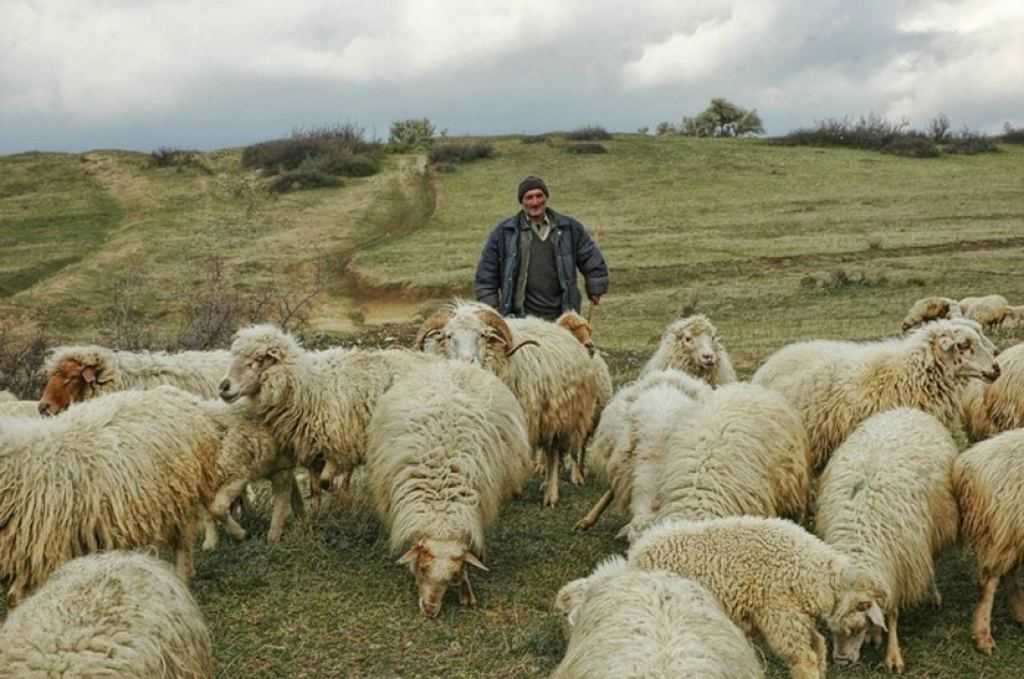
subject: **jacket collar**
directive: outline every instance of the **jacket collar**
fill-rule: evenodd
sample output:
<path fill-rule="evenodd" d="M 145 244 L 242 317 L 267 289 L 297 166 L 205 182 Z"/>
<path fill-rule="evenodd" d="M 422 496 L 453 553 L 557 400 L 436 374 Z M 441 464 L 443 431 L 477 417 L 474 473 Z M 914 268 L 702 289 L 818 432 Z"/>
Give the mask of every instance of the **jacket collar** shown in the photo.
<path fill-rule="evenodd" d="M 546 208 L 547 216 L 552 225 L 552 229 L 563 228 L 570 224 L 568 219 L 550 208 Z M 521 209 L 518 213 L 505 221 L 502 226 L 506 229 L 518 229 L 524 217 L 524 211 Z"/>

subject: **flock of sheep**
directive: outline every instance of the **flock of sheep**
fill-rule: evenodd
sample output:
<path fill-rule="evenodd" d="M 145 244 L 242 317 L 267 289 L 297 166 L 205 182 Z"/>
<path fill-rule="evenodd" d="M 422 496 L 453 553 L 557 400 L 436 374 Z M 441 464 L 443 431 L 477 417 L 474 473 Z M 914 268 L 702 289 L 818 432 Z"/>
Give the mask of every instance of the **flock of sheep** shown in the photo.
<path fill-rule="evenodd" d="M 579 485 L 588 471 L 609 489 L 576 528 L 589 529 L 612 502 L 631 518 L 620 532 L 631 548 L 559 590 L 554 605 L 563 618 L 569 646 L 553 677 L 764 677 L 764 668 L 748 638 L 757 633 L 800 679 L 825 677 L 828 649 L 817 623 L 826 622 L 836 663 L 856 663 L 864 640 L 886 641 L 885 664 L 895 673 L 905 669 L 897 632 L 900 611 L 929 598 L 942 601 L 935 584 L 934 557 L 962 536 L 976 554 L 981 595 L 971 630 L 977 649 L 992 652 L 991 610 L 998 581 L 1024 562 L 1024 418 L 1024 343 L 998 354 L 984 329 L 1014 323 L 1020 309 L 994 296 L 956 301 L 936 297 L 916 303 L 904 323 L 904 336 L 877 342 L 808 341 L 786 346 L 765 360 L 748 383 L 739 382 L 714 325 L 700 314 L 671 323 L 638 378 L 614 393 L 609 371 L 583 318 L 570 312 L 555 322 L 503 318 L 484 304 L 456 301 L 423 322 L 412 350 L 340 348 L 312 352 L 273 325 L 241 329 L 229 352 L 129 353 L 92 346 L 58 347 L 48 356 L 46 385 L 39 402 L 0 401 L 0 572 L 12 609 L 0 631 L 0 676 L 212 677 L 211 637 L 188 590 L 194 540 L 202 530 L 204 550 L 217 548 L 218 523 L 236 540 L 246 537 L 233 512 L 250 483 L 268 478 L 274 490 L 269 542 L 280 540 L 288 515 L 305 511 L 294 469 L 313 469 L 311 490 L 348 487 L 359 468 L 366 470 L 361 487 L 389 531 L 391 549 L 415 578 L 420 611 L 434 618 L 453 585 L 462 604 L 475 604 L 470 568 L 486 570 L 486 531 L 535 470 L 544 473 L 543 505 L 557 505 L 561 468 Z M 131 550 L 153 546 L 173 548 L 176 574 L 153 556 Z M 1024 589 L 1010 576 L 1011 611 L 1024 623 Z M 950 432 L 961 427 L 975 446 L 960 454 Z M 813 534 L 801 526 L 813 514 Z"/>

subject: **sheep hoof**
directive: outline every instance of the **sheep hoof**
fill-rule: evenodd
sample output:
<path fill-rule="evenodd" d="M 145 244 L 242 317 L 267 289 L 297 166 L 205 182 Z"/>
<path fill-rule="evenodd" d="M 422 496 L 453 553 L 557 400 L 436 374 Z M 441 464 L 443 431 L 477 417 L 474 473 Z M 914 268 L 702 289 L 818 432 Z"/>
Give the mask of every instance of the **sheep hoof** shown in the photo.
<path fill-rule="evenodd" d="M 270 544 L 276 544 L 280 542 L 282 535 L 282 531 L 270 531 L 267 536 L 267 542 Z"/>
<path fill-rule="evenodd" d="M 545 493 L 543 501 L 543 505 L 546 507 L 555 507 L 558 503 L 559 497 L 557 493 Z"/>
<path fill-rule="evenodd" d="M 988 631 L 973 634 L 974 638 L 975 644 L 977 650 L 987 655 L 991 655 L 995 646 L 994 641 L 989 631 Z"/>
<path fill-rule="evenodd" d="M 904 670 L 905 666 L 901 653 L 897 652 L 886 657 L 885 662 L 886 668 L 893 673 L 902 674 Z"/>
<path fill-rule="evenodd" d="M 208 539 L 204 540 L 201 546 L 202 551 L 207 552 L 211 552 L 217 549 L 218 545 L 218 540 L 213 540 Z"/>
<path fill-rule="evenodd" d="M 583 472 L 578 466 L 574 465 L 571 470 L 571 474 L 570 479 L 573 484 L 577 486 L 583 486 L 585 482 L 585 478 Z"/>
<path fill-rule="evenodd" d="M 592 527 L 593 523 L 585 517 L 577 522 L 574 526 L 574 531 L 585 531 Z"/>

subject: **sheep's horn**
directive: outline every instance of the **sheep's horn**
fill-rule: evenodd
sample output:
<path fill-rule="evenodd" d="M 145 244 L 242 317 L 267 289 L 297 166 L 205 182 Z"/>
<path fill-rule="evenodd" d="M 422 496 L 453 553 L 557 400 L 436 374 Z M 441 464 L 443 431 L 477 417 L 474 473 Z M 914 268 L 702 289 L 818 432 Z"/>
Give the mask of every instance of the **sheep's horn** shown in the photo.
<path fill-rule="evenodd" d="M 453 312 L 449 309 L 442 309 L 437 311 L 423 322 L 417 334 L 414 347 L 418 350 L 423 350 L 427 338 L 439 334 L 453 316 Z"/>
<path fill-rule="evenodd" d="M 535 346 L 541 346 L 538 342 L 534 340 L 525 340 L 511 348 L 506 352 L 506 356 L 511 356 L 524 346 L 532 345 Z"/>
<path fill-rule="evenodd" d="M 494 329 L 498 335 L 497 339 L 508 347 L 512 346 L 514 341 L 511 330 L 505 320 L 495 311 L 491 309 L 480 309 L 475 312 L 481 320 L 483 322 Z"/>

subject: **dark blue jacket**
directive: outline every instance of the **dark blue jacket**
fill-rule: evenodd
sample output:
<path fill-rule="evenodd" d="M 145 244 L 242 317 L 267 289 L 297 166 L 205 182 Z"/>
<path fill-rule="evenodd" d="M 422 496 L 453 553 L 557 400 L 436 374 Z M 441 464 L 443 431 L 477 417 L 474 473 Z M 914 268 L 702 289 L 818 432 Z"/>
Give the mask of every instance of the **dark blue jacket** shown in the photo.
<path fill-rule="evenodd" d="M 588 296 L 602 296 L 607 292 L 609 283 L 608 270 L 602 254 L 581 223 L 574 219 L 548 209 L 547 213 L 552 226 L 551 236 L 555 247 L 558 276 L 562 292 L 562 312 L 570 309 L 580 312 L 582 299 L 576 282 L 576 269 L 582 273 Z M 518 234 L 522 211 L 496 225 L 485 243 L 476 271 L 474 285 L 477 300 L 495 307 L 503 316 L 512 313 L 513 296 L 520 263 Z"/>

